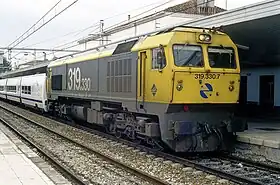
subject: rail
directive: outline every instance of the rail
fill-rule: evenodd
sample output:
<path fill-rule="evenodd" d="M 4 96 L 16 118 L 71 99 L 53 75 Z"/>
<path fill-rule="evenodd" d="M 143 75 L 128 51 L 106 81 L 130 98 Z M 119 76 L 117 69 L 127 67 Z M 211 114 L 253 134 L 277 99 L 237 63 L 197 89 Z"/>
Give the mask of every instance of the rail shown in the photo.
<path fill-rule="evenodd" d="M 2 123 L 9 128 L 18 135 L 21 139 L 25 141 L 33 147 L 35 148 L 54 165 L 59 168 L 59 171 L 63 172 L 63 174 L 73 181 L 78 185 L 90 185 L 79 177 L 74 174 L 71 170 L 67 169 L 67 167 L 60 162 L 54 157 L 50 154 L 45 151 L 44 150 L 44 149 L 30 139 L 25 136 L 21 133 L 13 126 L 7 122 L 7 121 L 2 118 L 0 118 L 0 122 Z"/>
<path fill-rule="evenodd" d="M 52 133 L 57 135 L 79 146 L 84 148 L 99 157 L 118 167 L 119 167 L 131 173 L 156 185 L 168 185 L 168 183 L 160 179 L 150 175 L 147 173 L 139 170 L 135 168 L 129 166 L 117 160 L 103 154 L 102 153 L 95 150 L 74 140 L 69 137 L 63 135 L 35 121 L 25 117 L 25 116 L 12 110 L 8 109 L 8 108 L 1 105 L 0 104 L 0 108 L 13 114 L 35 125 L 47 130 Z M 60 162 L 54 159 L 40 148 L 40 147 L 33 143 L 16 130 L 16 128 L 10 127 L 8 122 L 6 122 L 1 118 L 0 117 L 0 121 L 4 122 L 8 126 L 25 139 L 37 148 L 38 146 L 39 151 L 46 155 L 49 158 L 57 164 L 69 174 L 77 181 L 80 183 L 85 184 L 82 180 L 69 170 L 65 169 L 68 167 L 63 166 Z"/>

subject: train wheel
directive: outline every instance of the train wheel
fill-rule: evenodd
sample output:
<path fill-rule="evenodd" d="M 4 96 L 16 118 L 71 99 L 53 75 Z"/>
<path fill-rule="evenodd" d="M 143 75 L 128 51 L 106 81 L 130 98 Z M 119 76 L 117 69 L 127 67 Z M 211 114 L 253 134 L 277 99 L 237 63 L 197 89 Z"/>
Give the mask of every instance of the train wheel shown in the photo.
<path fill-rule="evenodd" d="M 121 138 L 122 137 L 122 133 L 121 132 L 117 130 L 115 133 L 116 138 Z"/>
<path fill-rule="evenodd" d="M 150 138 L 146 138 L 146 140 L 147 144 L 151 145 L 153 151 L 162 151 L 163 149 L 163 147 L 154 139 Z"/>
<path fill-rule="evenodd" d="M 106 127 L 106 132 L 110 134 L 115 134 L 116 132 L 115 125 L 111 123 L 109 123 Z"/>

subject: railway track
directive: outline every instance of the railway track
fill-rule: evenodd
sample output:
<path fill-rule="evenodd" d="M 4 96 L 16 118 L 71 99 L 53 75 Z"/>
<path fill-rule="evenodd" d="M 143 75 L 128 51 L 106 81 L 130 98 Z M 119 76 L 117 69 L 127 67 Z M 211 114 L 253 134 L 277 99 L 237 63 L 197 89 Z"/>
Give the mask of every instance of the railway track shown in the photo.
<path fill-rule="evenodd" d="M 95 182 L 92 182 L 79 174 L 79 175 L 67 165 L 63 164 L 64 162 L 59 161 L 56 156 L 52 154 L 41 146 L 23 131 L 19 129 L 22 126 L 11 124 L 11 122 L 15 122 L 18 124 L 24 120 L 25 127 L 33 128 L 37 127 L 36 130 L 44 130 L 45 133 L 51 137 L 62 142 L 67 141 L 69 145 L 70 143 L 74 144 L 77 149 L 77 147 L 81 148 L 80 151 L 86 151 L 86 152 L 80 152 L 85 154 L 85 156 L 87 151 L 87 153 L 92 154 L 113 165 L 124 170 L 125 171 L 138 177 L 145 181 L 150 182 L 146 184 L 167 185 L 168 183 L 161 180 L 148 174 L 129 166 L 99 152 L 91 149 L 86 146 L 58 133 L 51 129 L 44 126 L 40 123 L 25 117 L 25 116 L 7 108 L 7 107 L 0 106 L 2 113 L 7 114 L 6 118 L 0 117 L 0 121 L 5 125 L 10 128 L 26 141 L 41 152 L 45 156 L 52 161 L 55 165 L 59 166 L 62 171 L 69 177 L 75 181 L 75 184 L 80 184 L 85 185 L 93 183 L 96 184 Z M 133 180 L 129 180 L 131 184 L 142 184 Z M 72 148 L 68 146 L 70 150 Z"/>
<path fill-rule="evenodd" d="M 23 140 L 33 147 L 37 149 L 45 158 L 58 168 L 60 172 L 61 172 L 73 182 L 78 185 L 88 185 L 88 183 L 84 181 L 79 177 L 76 175 L 64 165 L 61 163 L 56 159 L 49 153 L 47 152 L 40 146 L 36 143 L 31 140 L 32 139 L 27 138 L 24 134 L 19 131 L 13 126 L 9 124 L 9 122 L 1 118 L 0 119 L 0 123 L 1 123 L 12 130 L 14 132 Z"/>
<path fill-rule="evenodd" d="M 128 141 L 124 139 L 116 138 L 113 136 L 105 133 L 90 129 L 86 127 L 79 125 L 75 125 L 76 128 L 82 129 L 93 134 L 96 134 L 100 136 L 105 137 L 111 140 L 117 141 L 132 147 L 136 147 L 142 151 L 147 152 L 147 155 L 151 154 L 161 158 L 175 162 L 181 164 L 185 166 L 194 168 L 198 170 L 203 171 L 230 181 L 240 184 L 270 185 L 280 185 L 280 167 L 273 166 L 259 163 L 254 163 L 248 160 L 241 159 L 232 157 L 232 156 L 221 155 L 217 157 L 207 156 L 199 157 L 199 156 L 187 158 L 186 157 L 182 157 L 162 151 L 154 151 L 150 148 L 145 146 L 138 145 L 132 142 Z"/>
<path fill-rule="evenodd" d="M 259 163 L 254 163 L 248 160 L 241 159 L 232 157 L 232 156 L 221 155 L 217 157 L 209 157 L 209 156 L 189 158 L 180 157 L 171 154 L 167 152 L 154 151 L 150 148 L 133 143 L 124 139 L 116 138 L 113 136 L 105 133 L 90 129 L 86 127 L 79 125 L 75 125 L 75 127 L 100 136 L 105 137 L 111 140 L 117 141 L 130 146 L 139 148 L 141 150 L 147 152 L 148 156 L 150 154 L 178 163 L 182 164 L 185 166 L 191 167 L 211 174 L 231 181 L 240 184 L 270 185 L 280 185 L 280 167 L 273 166 Z"/>
<path fill-rule="evenodd" d="M 230 181 L 240 184 L 268 185 L 280 185 L 280 167 L 278 168 L 274 166 L 259 164 L 254 163 L 247 160 L 243 160 L 223 155 L 216 157 L 212 157 L 206 156 L 202 157 L 198 157 L 200 156 L 188 158 L 180 157 L 165 152 L 157 151 L 153 151 L 149 148 L 141 146 L 136 146 L 135 143 L 122 139 L 117 139 L 107 134 L 106 133 L 106 137 L 112 140 L 117 140 L 123 143 L 134 147 L 138 147 L 143 151 L 147 152 L 149 154 L 155 155 L 171 161 L 182 164 L 185 166 L 191 167 L 201 171 L 203 171 Z M 90 132 L 94 132 L 94 134 L 98 134 L 104 136 L 104 133 L 93 131 L 87 128 L 79 126 L 81 128 Z"/>
<path fill-rule="evenodd" d="M 122 139 L 118 139 L 110 135 L 90 129 L 86 127 L 78 126 L 76 125 L 77 128 L 106 138 L 115 141 L 120 142 L 129 146 L 137 148 L 145 152 L 149 155 L 154 155 L 161 158 L 175 162 L 188 167 L 191 167 L 198 170 L 203 171 L 230 181 L 240 184 L 251 184 L 264 185 L 262 184 L 271 185 L 280 185 L 280 169 L 278 168 L 269 169 L 269 166 L 255 165 L 251 163 L 244 161 L 239 161 L 235 159 L 224 157 L 207 157 L 209 158 L 201 157 L 197 157 L 190 159 L 188 159 L 163 152 L 157 151 L 153 151 L 149 148 L 142 146 L 136 145 L 135 143 Z M 0 105 L 1 108 L 7 109 L 7 108 Z"/>

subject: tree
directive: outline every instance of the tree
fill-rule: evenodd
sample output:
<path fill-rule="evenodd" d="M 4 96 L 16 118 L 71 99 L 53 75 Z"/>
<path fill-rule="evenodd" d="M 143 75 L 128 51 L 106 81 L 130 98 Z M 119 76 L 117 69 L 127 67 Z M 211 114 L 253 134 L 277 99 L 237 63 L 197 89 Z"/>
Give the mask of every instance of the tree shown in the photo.
<path fill-rule="evenodd" d="M 7 71 L 11 71 L 11 62 L 6 59 L 8 58 L 4 57 L 3 58 L 3 64 L 0 64 L 0 73 L 3 73 Z"/>

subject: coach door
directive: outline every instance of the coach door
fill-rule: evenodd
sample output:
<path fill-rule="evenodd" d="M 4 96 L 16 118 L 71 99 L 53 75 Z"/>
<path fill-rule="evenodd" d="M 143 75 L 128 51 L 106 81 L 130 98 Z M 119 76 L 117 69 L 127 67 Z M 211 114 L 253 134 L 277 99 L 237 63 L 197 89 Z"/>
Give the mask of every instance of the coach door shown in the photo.
<path fill-rule="evenodd" d="M 138 111 L 142 112 L 144 110 L 145 104 L 145 95 L 146 77 L 146 68 L 147 56 L 147 52 L 145 51 L 141 51 L 139 55 L 138 66 L 138 83 L 137 88 L 138 86 L 138 92 L 137 90 L 138 96 L 137 107 Z"/>

